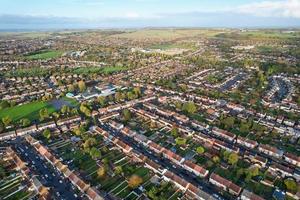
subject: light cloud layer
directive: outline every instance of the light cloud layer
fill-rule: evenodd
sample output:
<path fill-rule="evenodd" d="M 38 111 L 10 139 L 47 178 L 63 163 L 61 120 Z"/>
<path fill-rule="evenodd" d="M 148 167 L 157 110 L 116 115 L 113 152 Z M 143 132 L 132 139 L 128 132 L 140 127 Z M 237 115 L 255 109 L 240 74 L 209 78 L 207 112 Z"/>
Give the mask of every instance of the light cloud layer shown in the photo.
<path fill-rule="evenodd" d="M 300 0 L 282 0 L 280 1 L 267 1 L 257 2 L 249 4 L 243 5 L 237 7 L 236 11 L 242 13 L 249 14 L 257 16 L 270 17 L 279 17 L 296 18 L 300 18 Z"/>

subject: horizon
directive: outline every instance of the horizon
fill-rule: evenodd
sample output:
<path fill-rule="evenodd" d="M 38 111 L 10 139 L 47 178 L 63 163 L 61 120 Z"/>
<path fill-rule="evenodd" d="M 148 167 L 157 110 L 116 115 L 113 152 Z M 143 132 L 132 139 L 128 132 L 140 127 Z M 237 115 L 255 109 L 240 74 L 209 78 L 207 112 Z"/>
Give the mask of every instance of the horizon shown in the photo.
<path fill-rule="evenodd" d="M 11 1 L 7 0 L 3 0 L 0 10 L 0 29 L 14 30 L 23 29 L 41 30 L 46 29 L 88 29 L 133 28 L 162 27 L 191 28 L 300 28 L 300 0 L 278 0 L 274 1 L 262 0 L 251 1 L 249 0 L 232 0 L 228 1 L 220 0 L 212 1 L 204 0 L 200 2 L 195 0 L 188 0 L 184 2 L 177 0 L 172 1 L 168 0 L 163 1 L 159 0 L 88 0 L 84 1 L 80 0 L 61 0 L 45 1 L 29 0 L 25 2 L 20 0 Z"/>

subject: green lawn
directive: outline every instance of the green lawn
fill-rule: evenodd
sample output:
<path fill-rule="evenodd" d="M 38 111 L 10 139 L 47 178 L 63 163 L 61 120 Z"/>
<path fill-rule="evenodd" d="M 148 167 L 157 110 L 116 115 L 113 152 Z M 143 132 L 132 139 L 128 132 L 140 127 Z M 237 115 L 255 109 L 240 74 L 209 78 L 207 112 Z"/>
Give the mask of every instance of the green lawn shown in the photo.
<path fill-rule="evenodd" d="M 103 68 L 102 72 L 106 74 L 110 74 L 116 72 L 123 71 L 129 69 L 126 67 L 106 67 L 104 68 Z"/>
<path fill-rule="evenodd" d="M 48 59 L 57 58 L 61 56 L 63 52 L 54 50 L 48 50 L 50 51 L 45 51 L 37 52 L 33 54 L 28 55 L 25 57 L 31 60 Z"/>
<path fill-rule="evenodd" d="M 14 121 L 17 121 L 23 118 L 27 118 L 31 120 L 34 120 L 39 119 L 39 110 L 43 108 L 47 108 L 49 113 L 49 114 L 54 112 L 56 110 L 49 104 L 50 103 L 37 101 L 38 102 L 34 102 L 22 105 L 4 109 L 2 110 L 0 110 L 0 118 L 7 116 L 12 117 L 10 118 Z"/>

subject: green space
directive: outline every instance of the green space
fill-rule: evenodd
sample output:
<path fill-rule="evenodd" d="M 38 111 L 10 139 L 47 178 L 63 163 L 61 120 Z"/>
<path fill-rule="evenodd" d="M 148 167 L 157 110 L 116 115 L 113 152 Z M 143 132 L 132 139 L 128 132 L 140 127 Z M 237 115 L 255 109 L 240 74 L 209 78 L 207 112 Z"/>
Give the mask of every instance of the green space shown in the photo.
<path fill-rule="evenodd" d="M 80 106 L 79 105 L 80 103 L 75 99 L 70 98 L 66 97 L 62 97 L 62 101 L 63 100 L 69 103 L 74 107 Z"/>
<path fill-rule="evenodd" d="M 78 74 L 111 74 L 115 72 L 118 72 L 127 70 L 129 68 L 120 66 L 113 67 L 109 66 L 111 67 L 81 67 L 74 69 L 72 69 L 71 73 Z"/>
<path fill-rule="evenodd" d="M 25 57 L 31 60 L 37 60 L 41 59 L 42 60 L 47 59 L 51 59 L 60 57 L 62 55 L 62 51 L 52 50 L 48 50 L 50 51 L 43 51 L 37 52 L 30 54 L 26 55 Z"/>
<path fill-rule="evenodd" d="M 36 101 L 37 102 L 33 102 L 26 104 L 3 109 L 4 110 L 0 110 L 0 118 L 2 118 L 8 116 L 14 121 L 18 121 L 23 118 L 27 118 L 31 120 L 34 120 L 39 119 L 39 112 L 40 110 L 45 108 L 47 109 L 49 114 L 53 113 L 55 110 L 48 102 Z"/>

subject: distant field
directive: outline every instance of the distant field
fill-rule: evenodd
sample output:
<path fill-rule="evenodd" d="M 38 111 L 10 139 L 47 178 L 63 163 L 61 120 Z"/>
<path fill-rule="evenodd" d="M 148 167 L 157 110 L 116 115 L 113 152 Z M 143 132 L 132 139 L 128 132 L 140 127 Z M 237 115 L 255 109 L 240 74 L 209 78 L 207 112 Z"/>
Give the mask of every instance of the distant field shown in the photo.
<path fill-rule="evenodd" d="M 216 37 L 221 38 L 235 39 L 239 40 L 248 39 L 287 39 L 300 38 L 300 32 L 286 33 L 281 32 L 277 31 L 267 31 L 261 30 L 259 31 L 253 31 L 239 32 L 221 33 L 216 35 Z"/>
<path fill-rule="evenodd" d="M 217 30 L 213 30 L 195 29 L 144 29 L 142 30 L 128 31 L 128 32 L 111 36 L 112 37 L 116 37 L 132 39 L 139 39 L 137 40 L 146 39 L 168 39 L 172 40 L 175 39 L 188 37 L 205 36 L 213 36 L 221 32 L 222 31 Z"/>
<path fill-rule="evenodd" d="M 62 53 L 61 51 L 57 51 L 53 50 L 54 51 L 45 51 L 39 52 L 32 54 L 26 56 L 26 58 L 33 60 L 37 60 L 42 59 L 40 60 L 47 59 L 57 58 L 59 57 L 63 54 Z"/>
<path fill-rule="evenodd" d="M 46 102 L 34 102 L 30 103 L 22 105 L 4 109 L 0 111 L 0 118 L 2 118 L 6 116 L 10 116 L 13 121 L 18 121 L 23 118 L 27 118 L 31 120 L 34 120 L 39 119 L 39 110 L 43 108 L 47 108 L 49 112 L 49 114 L 54 112 L 55 110 L 55 108 L 53 106 Z"/>

